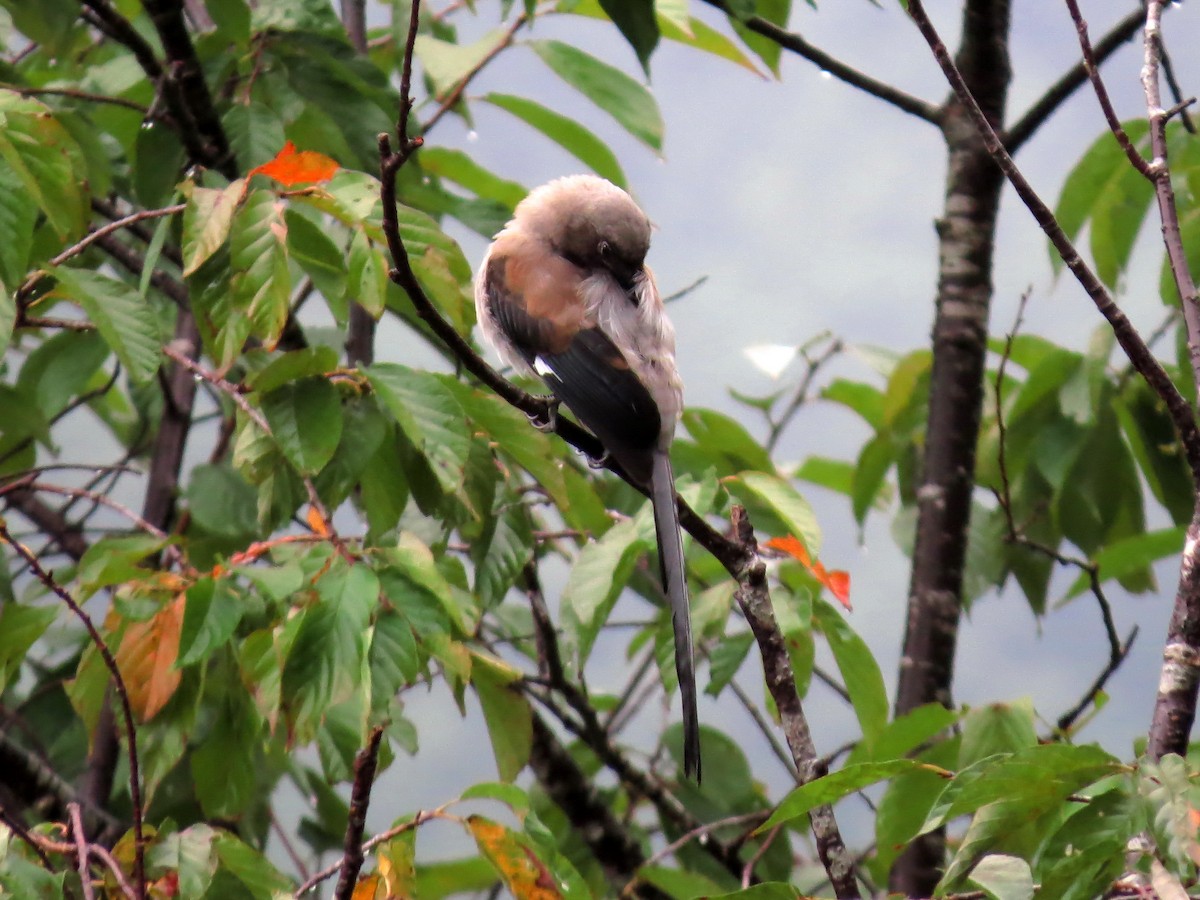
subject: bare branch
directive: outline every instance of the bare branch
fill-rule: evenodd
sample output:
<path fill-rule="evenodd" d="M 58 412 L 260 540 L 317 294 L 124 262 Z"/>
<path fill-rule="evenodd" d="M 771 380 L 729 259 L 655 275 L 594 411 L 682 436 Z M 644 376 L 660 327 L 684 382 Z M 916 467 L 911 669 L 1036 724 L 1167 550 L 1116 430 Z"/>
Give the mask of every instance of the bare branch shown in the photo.
<path fill-rule="evenodd" d="M 755 15 L 741 21 L 747 28 L 773 41 L 783 48 L 811 62 L 840 80 L 900 110 L 932 124 L 939 124 L 941 115 L 940 107 L 904 92 L 889 83 L 880 81 L 852 67 L 810 43 L 797 33 L 789 31 L 759 16 Z M 710 5 L 733 17 L 724 0 L 704 0 Z"/>

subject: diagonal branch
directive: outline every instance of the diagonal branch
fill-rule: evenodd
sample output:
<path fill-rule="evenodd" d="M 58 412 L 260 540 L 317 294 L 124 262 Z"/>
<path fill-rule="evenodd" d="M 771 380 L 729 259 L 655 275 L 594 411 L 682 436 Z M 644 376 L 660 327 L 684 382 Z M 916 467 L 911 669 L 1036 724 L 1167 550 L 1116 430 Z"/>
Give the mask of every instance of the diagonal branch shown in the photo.
<path fill-rule="evenodd" d="M 1065 73 L 1003 134 L 1003 144 L 1010 154 L 1015 155 L 1024 144 L 1069 97 L 1089 79 L 1085 64 L 1082 59 Z M 1141 4 L 1132 10 L 1110 28 L 1093 47 L 1094 62 L 1097 67 L 1106 60 L 1123 44 L 1131 40 L 1138 30 L 1143 20 Z"/>
<path fill-rule="evenodd" d="M 776 43 L 781 47 L 811 62 L 845 83 L 881 100 L 902 111 L 932 124 L 939 124 L 941 116 L 940 107 L 909 94 L 888 83 L 876 79 L 856 69 L 812 44 L 797 33 L 789 31 L 759 16 L 755 15 L 739 21 L 746 27 L 758 34 Z M 704 0 L 734 19 L 725 0 Z"/>

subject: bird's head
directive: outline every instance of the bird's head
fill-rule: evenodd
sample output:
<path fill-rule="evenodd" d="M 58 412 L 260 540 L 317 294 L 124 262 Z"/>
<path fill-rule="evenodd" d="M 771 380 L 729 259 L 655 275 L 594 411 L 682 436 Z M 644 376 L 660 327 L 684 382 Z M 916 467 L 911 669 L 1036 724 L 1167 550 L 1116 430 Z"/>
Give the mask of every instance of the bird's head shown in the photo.
<path fill-rule="evenodd" d="M 649 219 L 626 192 L 605 179 L 589 175 L 577 175 L 555 180 L 532 191 L 517 207 L 513 221 L 526 229 L 531 236 L 546 243 L 557 253 L 581 268 L 608 270 L 625 291 L 632 290 L 638 275 L 642 272 L 650 243 L 651 227 Z"/>

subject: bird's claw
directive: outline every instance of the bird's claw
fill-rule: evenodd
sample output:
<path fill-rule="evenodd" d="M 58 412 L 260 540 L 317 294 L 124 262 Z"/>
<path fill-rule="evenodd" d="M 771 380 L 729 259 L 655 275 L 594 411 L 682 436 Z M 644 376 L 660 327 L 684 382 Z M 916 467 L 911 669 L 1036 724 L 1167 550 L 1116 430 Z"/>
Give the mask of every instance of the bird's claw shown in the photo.
<path fill-rule="evenodd" d="M 610 458 L 610 454 L 606 449 L 598 456 L 592 456 L 586 453 L 584 455 L 589 467 L 595 470 L 600 470 L 605 469 Z"/>
<path fill-rule="evenodd" d="M 559 403 L 556 399 L 547 402 L 543 413 L 534 413 L 527 415 L 531 423 L 538 431 L 545 433 L 552 433 L 556 431 L 558 420 L 558 409 Z"/>

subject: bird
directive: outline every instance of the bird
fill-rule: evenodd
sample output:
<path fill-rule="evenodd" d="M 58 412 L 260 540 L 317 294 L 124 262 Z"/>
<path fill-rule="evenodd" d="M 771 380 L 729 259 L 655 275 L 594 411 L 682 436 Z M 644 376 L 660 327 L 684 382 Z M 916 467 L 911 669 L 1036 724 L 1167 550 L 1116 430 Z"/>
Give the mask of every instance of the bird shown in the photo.
<path fill-rule="evenodd" d="M 476 311 L 482 334 L 505 362 L 520 371 L 533 372 L 595 437 L 633 483 L 644 489 L 651 499 L 663 588 L 672 614 L 676 666 L 682 703 L 684 774 L 699 783 L 702 774 L 691 618 L 673 472 L 669 452 L 683 405 L 683 386 L 675 360 L 675 333 L 649 267 L 645 263 L 651 240 L 651 221 L 628 193 L 608 180 L 590 174 L 558 178 L 532 190 L 516 207 L 510 221 L 493 238 L 474 282 Z"/>

